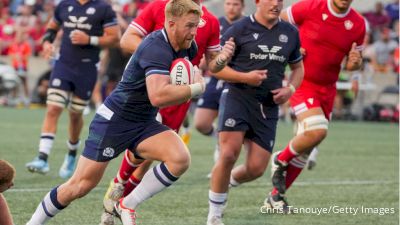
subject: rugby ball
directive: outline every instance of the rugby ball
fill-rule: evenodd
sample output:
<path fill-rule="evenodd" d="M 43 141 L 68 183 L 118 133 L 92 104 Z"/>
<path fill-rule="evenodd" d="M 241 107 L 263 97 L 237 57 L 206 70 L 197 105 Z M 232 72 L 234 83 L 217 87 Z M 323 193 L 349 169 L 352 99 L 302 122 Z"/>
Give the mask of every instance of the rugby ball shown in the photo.
<path fill-rule="evenodd" d="M 184 58 L 176 58 L 172 63 L 170 70 L 170 74 L 171 84 L 176 85 L 186 85 L 193 84 L 194 82 L 194 68 L 191 62 L 188 60 Z"/>

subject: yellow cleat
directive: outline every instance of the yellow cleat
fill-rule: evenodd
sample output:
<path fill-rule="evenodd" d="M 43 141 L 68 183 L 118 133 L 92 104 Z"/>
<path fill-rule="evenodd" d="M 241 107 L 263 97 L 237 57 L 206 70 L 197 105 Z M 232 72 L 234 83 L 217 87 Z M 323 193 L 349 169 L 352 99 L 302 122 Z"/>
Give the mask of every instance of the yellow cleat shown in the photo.
<path fill-rule="evenodd" d="M 115 204 L 122 196 L 124 192 L 124 185 L 120 183 L 115 183 L 113 182 L 115 181 L 111 180 L 110 184 L 106 193 L 103 200 L 103 205 L 106 212 L 111 213 L 113 212 L 113 209 Z"/>
<path fill-rule="evenodd" d="M 183 133 L 181 136 L 182 141 L 187 145 L 185 146 L 188 146 L 191 138 L 191 133 L 189 132 L 185 132 L 187 133 Z"/>

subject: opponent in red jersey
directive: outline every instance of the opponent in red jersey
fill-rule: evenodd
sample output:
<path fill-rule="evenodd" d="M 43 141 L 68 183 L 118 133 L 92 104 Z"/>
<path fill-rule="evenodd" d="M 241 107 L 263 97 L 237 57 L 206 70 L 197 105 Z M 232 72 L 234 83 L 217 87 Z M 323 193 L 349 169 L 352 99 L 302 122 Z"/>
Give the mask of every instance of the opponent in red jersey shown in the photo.
<path fill-rule="evenodd" d="M 336 92 L 336 84 L 342 60 L 347 55 L 346 70 L 356 70 L 360 68 L 362 63 L 361 52 L 363 41 L 366 31 L 366 26 L 364 18 L 350 7 L 352 0 L 304 0 L 296 3 L 289 7 L 281 14 L 282 18 L 297 26 L 299 30 L 301 44 L 304 51 L 304 62 L 305 72 L 303 82 L 290 99 L 291 106 L 296 115 L 298 123 L 298 130 L 296 135 L 282 151 L 274 154 L 273 159 L 272 176 L 273 190 L 265 201 L 264 207 L 279 208 L 287 212 L 287 203 L 284 197 L 285 192 L 299 175 L 307 161 L 308 155 L 327 135 L 329 120 L 333 107 L 333 103 Z"/>
<path fill-rule="evenodd" d="M 213 73 L 220 71 L 225 65 L 232 55 L 234 48 L 234 42 L 230 40 L 226 42 L 222 51 L 219 38 L 220 32 L 218 19 L 213 15 L 202 5 L 203 12 L 195 40 L 198 47 L 198 51 L 196 57 L 191 61 L 193 65 L 197 66 L 204 54 L 208 65 L 208 66 Z M 162 29 L 165 23 L 170 23 L 175 21 L 164 21 L 165 5 L 169 2 L 165 0 L 158 0 L 151 3 L 142 11 L 138 17 L 133 20 L 121 39 L 121 48 L 130 53 L 134 52 L 144 37 L 155 30 Z M 123 159 L 119 170 L 116 177 L 111 183 L 104 199 L 104 206 L 106 210 L 112 210 L 113 202 L 121 197 L 126 195 L 134 189 L 150 166 L 152 162 L 147 160 L 139 166 L 135 165 L 130 162 L 134 157 L 132 153 L 128 151 Z M 176 131 L 178 131 L 186 115 L 190 102 L 179 105 L 165 108 L 160 110 L 163 124 Z M 110 217 L 103 213 L 102 223 Z M 200 0 L 193 1 L 200 4 Z"/>

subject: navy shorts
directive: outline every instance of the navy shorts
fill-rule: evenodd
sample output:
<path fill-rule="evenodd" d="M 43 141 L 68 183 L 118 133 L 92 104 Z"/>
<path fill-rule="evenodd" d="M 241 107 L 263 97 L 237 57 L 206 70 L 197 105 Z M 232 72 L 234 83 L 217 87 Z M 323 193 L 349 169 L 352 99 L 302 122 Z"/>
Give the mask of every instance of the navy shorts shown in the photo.
<path fill-rule="evenodd" d="M 201 108 L 205 108 L 209 109 L 218 110 L 220 101 L 221 94 L 224 86 L 224 82 L 223 80 L 219 80 L 214 77 L 211 77 L 208 83 L 207 83 L 205 91 L 202 96 L 198 99 L 197 103 L 197 107 Z"/>
<path fill-rule="evenodd" d="M 243 94 L 240 90 L 232 89 L 224 89 L 221 96 L 219 112 L 219 117 L 218 131 L 245 131 L 245 137 L 259 145 L 267 151 L 272 152 L 275 142 L 276 133 L 278 118 L 278 106 L 266 106 L 257 101 L 254 97 Z"/>
<path fill-rule="evenodd" d="M 154 119 L 149 121 L 142 122 L 138 122 L 127 120 L 117 115 L 103 105 L 102 105 L 97 112 L 89 127 L 89 135 L 85 143 L 85 147 L 82 154 L 85 157 L 99 162 L 103 162 L 111 160 L 127 149 L 134 152 L 138 144 L 139 144 L 144 140 L 152 136 L 170 129 Z"/>
<path fill-rule="evenodd" d="M 49 82 L 50 88 L 60 89 L 65 91 L 70 92 L 77 96 L 83 100 L 88 100 L 91 98 L 92 92 L 96 82 L 97 78 L 97 70 L 96 65 L 92 62 L 88 62 L 86 63 L 82 62 L 73 64 L 57 60 L 52 71 Z"/>

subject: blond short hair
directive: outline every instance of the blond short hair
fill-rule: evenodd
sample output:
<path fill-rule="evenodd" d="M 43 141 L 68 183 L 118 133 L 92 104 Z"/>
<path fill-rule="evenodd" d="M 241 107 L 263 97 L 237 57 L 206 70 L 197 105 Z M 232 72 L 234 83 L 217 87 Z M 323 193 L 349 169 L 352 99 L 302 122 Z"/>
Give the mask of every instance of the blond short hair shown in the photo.
<path fill-rule="evenodd" d="M 15 174 L 15 169 L 11 164 L 4 160 L 0 160 L 0 185 L 11 182 L 14 178 Z"/>
<path fill-rule="evenodd" d="M 170 20 L 175 17 L 181 17 L 185 15 L 190 14 L 192 13 L 200 16 L 202 15 L 202 11 L 200 6 L 196 3 L 191 0 L 169 0 L 165 8 L 165 15 L 167 20 Z"/>

